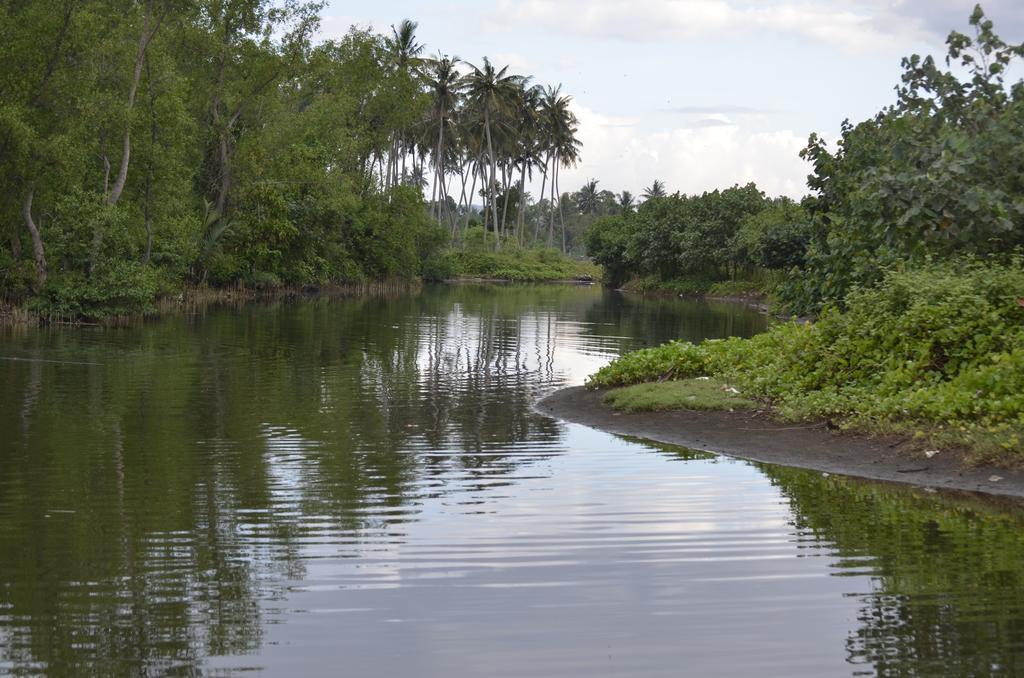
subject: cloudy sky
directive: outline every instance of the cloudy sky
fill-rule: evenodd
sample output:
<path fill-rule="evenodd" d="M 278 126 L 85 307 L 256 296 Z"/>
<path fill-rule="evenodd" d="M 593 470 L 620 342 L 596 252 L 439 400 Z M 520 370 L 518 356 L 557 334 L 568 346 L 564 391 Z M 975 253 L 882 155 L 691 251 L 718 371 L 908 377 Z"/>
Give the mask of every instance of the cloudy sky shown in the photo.
<path fill-rule="evenodd" d="M 965 31 L 974 0 L 514 0 L 352 1 L 333 0 L 323 15 L 322 37 L 340 37 L 353 23 L 384 31 L 405 17 L 419 22 L 418 36 L 432 55 L 439 51 L 478 64 L 484 55 L 543 84 L 562 84 L 565 92 L 573 95 L 584 148 L 580 167 L 562 174 L 562 189 L 570 191 L 590 177 L 600 180 L 600 188 L 638 192 L 656 178 L 666 181 L 670 191 L 698 192 L 752 180 L 770 194 L 803 195 L 808 168 L 797 156 L 812 131 L 833 140 L 843 119 L 863 120 L 893 101 L 902 56 L 914 53 L 944 55 L 943 42 L 950 29 Z M 990 0 L 983 5 L 1004 40 L 1024 41 L 1024 0 Z"/>

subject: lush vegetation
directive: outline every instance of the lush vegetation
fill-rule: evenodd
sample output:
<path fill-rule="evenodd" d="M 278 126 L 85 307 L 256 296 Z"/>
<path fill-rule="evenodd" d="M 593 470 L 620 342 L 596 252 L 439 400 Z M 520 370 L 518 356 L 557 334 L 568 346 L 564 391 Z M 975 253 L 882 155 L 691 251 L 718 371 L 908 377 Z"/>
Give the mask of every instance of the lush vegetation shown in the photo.
<path fill-rule="evenodd" d="M 662 288 L 684 293 L 709 291 L 716 283 L 745 281 L 750 284 L 738 291 L 753 291 L 770 285 L 776 278 L 769 271 L 783 271 L 802 263 L 809 236 L 808 215 L 801 205 L 785 197 L 769 199 L 753 184 L 690 196 L 677 194 L 647 198 L 639 207 L 597 219 L 586 234 L 586 252 L 604 267 L 607 280 L 615 286 L 635 277 L 634 286 L 641 289 Z"/>
<path fill-rule="evenodd" d="M 657 380 L 715 376 L 738 388 L 743 395 L 770 403 L 783 417 L 830 417 L 861 429 L 911 433 L 932 443 L 963 445 L 984 454 L 1021 450 L 1024 437 L 1024 267 L 1018 258 L 1005 266 L 965 260 L 914 271 L 887 273 L 879 285 L 849 293 L 844 311 L 829 307 L 814 324 L 782 323 L 751 339 L 716 340 L 700 343 L 674 342 L 628 354 L 597 372 L 588 382 L 591 387 L 619 386 Z"/>
<path fill-rule="evenodd" d="M 559 169 L 577 162 L 580 150 L 569 97 L 484 61 L 476 66 L 445 55 L 427 58 L 410 20 L 383 35 L 355 28 L 338 41 L 316 42 L 321 3 L 302 0 L 229 2 L 210 0 L 143 0 L 135 2 L 41 0 L 0 6 L 0 302 L 28 303 L 45 313 L 82 317 L 147 309 L 157 296 L 191 285 L 276 287 L 392 278 L 443 277 L 450 273 L 448 247 L 462 247 L 474 232 L 490 248 L 564 245 L 561 215 L 543 205 L 557 202 Z M 547 202 L 531 203 L 524 187 L 535 172 L 542 173 Z"/>
<path fill-rule="evenodd" d="M 888 268 L 925 265 L 929 260 L 947 259 L 970 253 L 999 260 L 1024 243 L 1024 97 L 1024 81 L 1006 84 L 1006 71 L 1024 55 L 1024 45 L 1008 45 L 994 33 L 992 24 L 977 6 L 969 21 L 975 36 L 952 32 L 949 37 L 945 71 L 930 57 L 913 56 L 903 60 L 904 71 L 895 104 L 856 126 L 845 122 L 837 148 L 833 152 L 815 135 L 802 155 L 814 164 L 807 207 L 811 217 L 811 235 L 804 262 L 781 291 L 787 306 L 798 311 L 816 311 L 829 303 L 841 303 L 851 289 L 876 283 Z"/>
<path fill-rule="evenodd" d="M 859 429 L 907 433 L 930 443 L 962 446 L 984 455 L 1024 451 L 1024 260 L 1018 249 L 1024 242 L 1024 81 L 1005 84 L 1006 69 L 1024 53 L 1024 45 L 1004 44 L 978 6 L 970 18 L 974 37 L 954 32 L 948 38 L 947 70 L 941 70 L 932 58 L 908 57 L 896 104 L 857 126 L 846 123 L 835 153 L 814 135 L 803 155 L 812 162 L 811 195 L 800 204 L 764 198 L 753 185 L 695 196 L 676 195 L 649 199 L 636 213 L 598 221 L 588 236 L 588 248 L 613 280 L 639 274 L 680 289 L 710 284 L 717 277 L 763 269 L 787 310 L 817 315 L 814 324 L 782 324 L 753 339 L 671 344 L 626 355 L 592 376 L 589 385 L 596 388 L 712 375 L 740 388 L 743 395 L 770 403 L 784 418 L 827 417 Z"/>

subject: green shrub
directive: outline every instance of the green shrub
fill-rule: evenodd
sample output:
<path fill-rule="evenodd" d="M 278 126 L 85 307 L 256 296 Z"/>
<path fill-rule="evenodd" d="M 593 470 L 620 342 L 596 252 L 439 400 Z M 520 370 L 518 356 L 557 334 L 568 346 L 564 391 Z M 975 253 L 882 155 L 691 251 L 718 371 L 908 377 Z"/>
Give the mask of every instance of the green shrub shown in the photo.
<path fill-rule="evenodd" d="M 104 261 L 91 277 L 75 272 L 58 274 L 51 276 L 42 292 L 33 302 L 33 308 L 43 316 L 53 318 L 75 318 L 94 319 L 135 314 L 152 310 L 155 300 L 163 287 L 159 272 L 138 262 L 132 261 Z"/>
<path fill-rule="evenodd" d="M 1024 417 L 1024 262 L 1017 258 L 1009 265 L 987 265 L 973 261 L 933 265 L 913 271 L 887 273 L 877 287 L 852 291 L 844 312 L 828 307 L 814 325 L 783 323 L 754 338 L 708 341 L 695 345 L 681 341 L 630 353 L 598 371 L 587 383 L 591 387 L 625 385 L 660 379 L 679 379 L 702 375 L 718 376 L 739 387 L 745 395 L 773 403 L 787 417 L 833 416 L 859 427 L 914 431 L 919 427 L 929 428 L 932 435 L 980 450 L 1009 449 L 1020 451 Z"/>

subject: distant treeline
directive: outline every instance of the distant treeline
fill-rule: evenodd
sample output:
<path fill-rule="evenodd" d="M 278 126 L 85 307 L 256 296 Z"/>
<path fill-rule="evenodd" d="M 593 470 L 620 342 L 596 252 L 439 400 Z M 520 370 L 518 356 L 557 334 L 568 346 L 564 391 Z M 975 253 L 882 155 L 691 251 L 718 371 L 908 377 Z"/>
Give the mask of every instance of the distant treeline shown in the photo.
<path fill-rule="evenodd" d="M 895 104 L 856 126 L 845 121 L 835 150 L 815 135 L 801 155 L 813 164 L 808 183 L 812 193 L 799 204 L 783 198 L 767 199 L 752 185 L 692 196 L 675 195 L 646 200 L 637 210 L 598 220 L 587 236 L 588 250 L 615 283 L 633 276 L 649 276 L 666 281 L 693 276 L 740 277 L 759 267 L 789 273 L 775 289 L 784 305 L 793 312 L 816 312 L 831 302 L 841 305 L 851 289 L 877 284 L 887 270 L 919 267 L 962 256 L 1016 263 L 1010 256 L 1024 241 L 1024 81 L 1005 82 L 1007 69 L 1024 55 L 1024 45 L 1009 45 L 998 37 L 979 6 L 970 17 L 971 35 L 950 33 L 945 68 L 930 57 L 906 57 Z"/>

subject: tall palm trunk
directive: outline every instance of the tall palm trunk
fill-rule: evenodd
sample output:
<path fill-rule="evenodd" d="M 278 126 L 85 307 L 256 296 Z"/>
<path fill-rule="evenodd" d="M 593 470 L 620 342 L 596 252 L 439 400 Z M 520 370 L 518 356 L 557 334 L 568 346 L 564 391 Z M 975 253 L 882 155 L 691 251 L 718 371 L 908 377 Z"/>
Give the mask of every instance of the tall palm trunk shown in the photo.
<path fill-rule="evenodd" d="M 528 160 L 524 159 L 521 168 L 519 186 L 519 207 L 517 217 L 517 236 L 520 247 L 524 246 L 525 216 L 526 205 L 525 180 L 527 165 Z"/>
<path fill-rule="evenodd" d="M 438 140 L 436 149 L 435 162 L 435 194 L 440 194 L 443 200 L 444 178 L 443 145 L 444 113 L 442 110 L 441 120 L 439 126 Z M 441 209 L 439 205 L 440 199 L 436 203 L 437 209 L 435 218 L 440 222 L 441 213 Z"/>
<path fill-rule="evenodd" d="M 552 168 L 551 191 L 550 202 L 548 235 L 547 242 L 548 247 L 552 247 L 556 205 L 555 200 L 557 172 L 558 160 L 558 153 L 556 150 L 552 156 Z"/>
<path fill-rule="evenodd" d="M 561 198 L 562 194 L 560 190 L 560 167 L 556 166 L 554 180 L 556 186 L 556 190 L 558 194 L 558 205 L 559 219 L 561 228 L 562 252 L 564 255 L 566 252 L 566 236 L 564 215 L 564 211 Z"/>
<path fill-rule="evenodd" d="M 542 185 L 542 189 L 540 193 L 540 200 L 544 200 L 546 196 L 548 173 L 548 166 L 551 154 L 550 151 L 544 159 Z M 541 234 L 542 222 L 536 226 L 534 236 L 534 242 L 539 241 Z"/>
<path fill-rule="evenodd" d="M 490 184 L 487 188 L 487 193 L 491 198 L 491 209 L 496 236 L 496 244 L 495 249 L 500 251 L 501 247 L 500 235 L 498 231 L 497 205 L 493 195 L 493 189 L 496 182 L 496 158 L 494 153 L 490 125 L 490 119 L 489 110 L 485 108 L 484 113 L 485 131 L 491 168 L 490 179 Z"/>
<path fill-rule="evenodd" d="M 507 219 L 510 191 L 510 185 L 512 173 L 512 168 L 508 168 L 507 173 L 504 165 L 502 171 L 502 175 L 505 195 L 503 203 L 501 225 L 501 230 L 503 234 L 507 233 Z"/>

